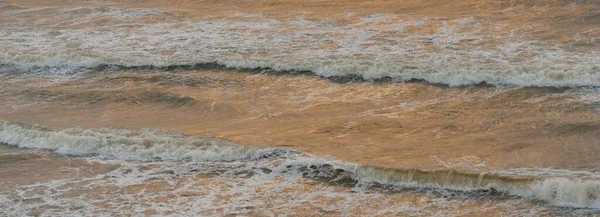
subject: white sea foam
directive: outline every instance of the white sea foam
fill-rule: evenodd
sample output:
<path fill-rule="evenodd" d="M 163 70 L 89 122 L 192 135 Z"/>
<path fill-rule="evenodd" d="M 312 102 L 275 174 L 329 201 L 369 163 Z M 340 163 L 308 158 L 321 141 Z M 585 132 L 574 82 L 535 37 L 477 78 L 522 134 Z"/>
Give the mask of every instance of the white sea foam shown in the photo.
<path fill-rule="evenodd" d="M 580 208 L 600 208 L 600 175 L 593 172 L 583 172 L 563 170 L 536 169 L 537 173 L 527 173 L 532 169 L 511 170 L 477 174 L 462 173 L 454 171 L 424 171 L 408 169 L 379 168 L 308 156 L 285 149 L 273 148 L 253 148 L 222 141 L 208 140 L 182 136 L 178 134 L 146 130 L 140 131 L 105 129 L 88 130 L 78 129 L 68 129 L 53 131 L 44 128 L 3 121 L 0 125 L 0 143 L 24 148 L 47 149 L 62 154 L 85 156 L 94 155 L 93 159 L 107 159 L 119 163 L 125 160 L 172 162 L 177 164 L 190 161 L 199 166 L 195 171 L 208 169 L 209 173 L 228 171 L 232 174 L 245 173 L 262 173 L 261 179 L 266 177 L 270 180 L 281 178 L 288 181 L 294 181 L 300 178 L 308 178 L 337 183 L 355 185 L 354 189 L 359 192 L 366 187 L 376 185 L 399 189 L 414 189 L 448 191 L 452 194 L 462 192 L 467 196 L 485 190 L 493 189 L 490 196 L 494 196 L 495 192 L 526 199 L 544 201 L 551 205 Z M 127 175 L 127 179 L 115 180 L 117 185 L 132 185 L 136 182 L 128 179 L 135 177 Z"/>
<path fill-rule="evenodd" d="M 10 216 L 41 210 L 43 216 L 94 216 L 135 215 L 141 213 L 154 213 L 159 216 L 208 216 L 241 215 L 277 216 L 293 214 L 306 215 L 329 215 L 338 213 L 343 216 L 366 216 L 415 215 L 434 216 L 457 215 L 482 212 L 490 208 L 521 216 L 534 215 L 544 211 L 545 207 L 538 207 L 534 210 L 528 209 L 515 210 L 512 205 L 520 201 L 506 201 L 482 207 L 473 201 L 431 196 L 429 198 L 421 196 L 415 201 L 403 199 L 403 194 L 387 194 L 374 191 L 346 191 L 341 188 L 314 181 L 304 180 L 299 173 L 284 174 L 276 172 L 266 173 L 259 169 L 251 169 L 255 165 L 198 163 L 170 164 L 160 163 L 121 163 L 121 168 L 109 173 L 90 178 L 59 180 L 16 187 L 7 192 L 0 192 L 0 212 Z M 135 191 L 144 185 L 151 186 L 166 185 L 159 191 L 147 190 Z M 208 176 L 198 179 L 193 177 L 199 174 L 214 174 L 216 170 L 221 171 L 219 175 Z M 455 209 L 464 203 L 475 205 L 471 208 Z M 407 193 L 408 198 L 416 196 Z M 254 175 L 248 176 L 249 170 Z M 102 192 L 96 189 L 107 189 Z M 285 180 L 278 178 L 284 176 Z"/>
<path fill-rule="evenodd" d="M 142 9 L 144 8 L 136 9 L 131 9 L 111 8 L 94 8 L 93 13 L 100 16 L 111 16 L 121 18 L 139 18 L 149 16 L 153 16 L 160 15 L 163 13 L 161 10 L 155 9 Z"/>
<path fill-rule="evenodd" d="M 57 153 L 69 155 L 96 155 L 124 160 L 130 160 L 151 161 L 155 160 L 172 161 L 236 161 L 255 160 L 288 155 L 292 151 L 276 148 L 255 148 L 238 145 L 224 141 L 177 136 L 178 135 L 148 131 L 134 132 L 123 130 L 103 130 L 97 131 L 74 129 L 68 129 L 60 131 L 49 131 L 34 127 L 29 127 L 7 122 L 0 122 L 0 142 L 23 148 L 31 148 L 52 150 Z"/>
<path fill-rule="evenodd" d="M 419 79 L 453 86 L 474 84 L 483 82 L 521 86 L 600 86 L 600 53 L 568 51 L 558 46 L 539 41 L 528 40 L 517 36 L 488 36 L 482 29 L 492 28 L 494 24 L 475 18 L 448 20 L 431 19 L 405 20 L 389 15 L 363 17 L 359 23 L 341 24 L 332 20 L 312 21 L 300 18 L 288 21 L 272 20 L 260 17 L 253 21 L 236 21 L 228 19 L 204 21 L 172 21 L 150 24 L 129 20 L 127 24 L 84 28 L 77 27 L 66 29 L 45 24 L 12 26 L 0 29 L 0 38 L 5 42 L 0 48 L 0 63 L 25 71 L 33 70 L 49 73 L 67 74 L 101 65 L 148 66 L 191 65 L 201 63 L 216 63 L 235 68 L 271 68 L 275 70 L 307 70 L 324 77 L 356 75 L 366 79 L 388 77 L 400 81 Z M 106 10 L 103 16 L 119 19 L 123 16 L 132 18 L 159 13 L 142 9 Z M 406 32 L 406 27 L 424 28 L 438 23 L 442 26 L 431 33 Z M 91 12 L 78 19 L 78 23 L 92 22 L 97 15 Z"/>
<path fill-rule="evenodd" d="M 527 196 L 537 199 L 547 201 L 554 205 L 561 206 L 583 208 L 593 208 L 600 209 L 600 181 L 596 181 L 574 180 L 566 178 L 549 178 L 535 183 L 531 188 L 531 193 L 527 193 Z"/>

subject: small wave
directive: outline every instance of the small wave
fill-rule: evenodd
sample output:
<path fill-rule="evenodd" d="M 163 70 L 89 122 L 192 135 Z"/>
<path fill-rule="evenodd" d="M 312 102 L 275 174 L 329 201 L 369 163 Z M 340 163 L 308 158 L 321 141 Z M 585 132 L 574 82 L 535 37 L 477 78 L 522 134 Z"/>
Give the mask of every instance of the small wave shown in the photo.
<path fill-rule="evenodd" d="M 433 19 L 407 20 L 391 15 L 358 17 L 361 22 L 343 25 L 333 21 L 313 21 L 302 19 L 286 21 L 264 19 L 253 22 L 243 22 L 225 19 L 206 21 L 177 21 L 151 24 L 139 22 L 135 28 L 130 25 L 113 25 L 104 27 L 63 29 L 54 31 L 44 27 L 25 29 L 17 26 L 0 30 L 0 37 L 7 42 L 0 57 L 1 72 L 38 73 L 60 75 L 71 75 L 90 72 L 103 67 L 115 70 L 126 68 L 169 70 L 191 66 L 216 64 L 223 67 L 248 70 L 264 68 L 276 73 L 297 72 L 309 72 L 322 77 L 340 80 L 394 81 L 399 82 L 418 80 L 452 86 L 463 86 L 483 83 L 497 85 L 559 87 L 600 86 L 600 56 L 597 51 L 574 51 L 542 41 L 531 40 L 510 35 L 490 35 L 483 30 L 501 28 L 495 23 L 475 18 L 448 20 Z M 441 26 L 433 31 L 407 32 L 406 28 L 421 29 L 425 26 Z"/>
<path fill-rule="evenodd" d="M 248 161 L 255 162 L 247 166 L 248 172 L 268 174 L 272 176 L 281 176 L 290 179 L 301 177 L 319 180 L 332 184 L 347 186 L 358 190 L 362 188 L 395 189 L 431 190 L 446 191 L 453 195 L 461 194 L 467 197 L 522 198 L 533 201 L 543 201 L 551 205 L 564 207 L 600 209 L 600 175 L 595 173 L 560 170 L 545 170 L 539 173 L 528 170 L 491 172 L 487 173 L 472 173 L 449 170 L 439 170 L 429 171 L 413 169 L 389 168 L 356 164 L 307 156 L 289 149 L 275 148 L 258 148 L 244 146 L 225 141 L 188 137 L 178 134 L 147 130 L 136 131 L 128 130 L 102 129 L 87 130 L 74 128 L 54 131 L 41 127 L 5 121 L 0 123 L 0 143 L 19 147 L 51 150 L 60 154 L 83 156 L 93 155 L 111 159 L 145 161 L 178 161 L 234 163 Z M 226 166 L 220 169 L 210 169 L 211 173 L 229 171 Z M 577 172 L 577 179 L 569 176 Z M 243 172 L 239 167 L 235 173 Z"/>
<path fill-rule="evenodd" d="M 225 141 L 206 139 L 202 139 L 148 130 L 144 131 L 136 131 L 101 129 L 96 130 L 68 129 L 57 131 L 53 131 L 40 127 L 2 121 L 0 125 L 0 142 L 22 148 L 30 148 L 51 150 L 59 154 L 84 156 L 95 155 L 123 160 L 154 161 L 158 160 L 165 161 L 215 161 L 219 162 L 236 161 L 248 161 L 280 157 L 292 154 L 290 150 L 275 148 L 256 148 L 243 146 Z"/>
<path fill-rule="evenodd" d="M 352 186 L 356 188 L 375 187 L 390 189 L 434 189 L 445 191 L 450 195 L 462 194 L 468 197 L 479 196 L 498 198 L 505 198 L 518 197 L 533 201 L 542 201 L 554 206 L 577 208 L 587 208 L 600 209 L 600 181 L 596 180 L 576 179 L 571 179 L 564 177 L 546 177 L 524 176 L 519 177 L 507 176 L 501 173 L 465 173 L 449 170 L 427 171 L 412 169 L 385 168 L 312 159 L 306 159 L 287 163 L 277 168 L 273 171 L 290 174 L 289 170 L 293 170 L 292 174 L 296 173 L 308 178 L 318 179 L 333 183 Z"/>
<path fill-rule="evenodd" d="M 105 72 L 126 71 L 173 71 L 196 70 L 236 70 L 254 73 L 289 74 L 312 74 L 331 81 L 343 83 L 354 82 L 422 82 L 445 85 L 454 87 L 478 85 L 512 86 L 523 87 L 568 87 L 572 88 L 583 87 L 600 87 L 600 73 L 596 73 L 597 68 L 593 66 L 577 68 L 564 67 L 563 71 L 570 71 L 576 75 L 564 76 L 546 71 L 542 68 L 527 68 L 516 66 L 508 66 L 493 73 L 484 68 L 475 68 L 471 69 L 447 67 L 443 72 L 428 67 L 422 68 L 385 64 L 362 64 L 354 63 L 326 66 L 315 66 L 310 64 L 294 63 L 287 65 L 283 62 L 276 63 L 261 61 L 214 61 L 194 63 L 148 63 L 132 61 L 125 63 L 120 61 L 116 64 L 109 64 L 92 60 L 70 64 L 59 63 L 46 65 L 34 63 L 20 64 L 5 63 L 0 65 L 0 74 L 50 75 L 67 76 L 75 76 L 97 71 Z M 505 74 L 513 74 L 507 78 Z"/>

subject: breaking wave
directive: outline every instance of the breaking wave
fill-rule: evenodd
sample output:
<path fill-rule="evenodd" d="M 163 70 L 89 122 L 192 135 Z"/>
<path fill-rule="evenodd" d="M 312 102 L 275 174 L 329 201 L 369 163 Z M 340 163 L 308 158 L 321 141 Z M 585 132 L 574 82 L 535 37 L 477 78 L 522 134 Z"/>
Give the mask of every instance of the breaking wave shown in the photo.
<path fill-rule="evenodd" d="M 351 187 L 355 189 L 368 188 L 395 190 L 409 189 L 418 190 L 436 189 L 440 191 L 448 191 L 469 196 L 482 196 L 496 198 L 521 198 L 532 201 L 540 201 L 556 206 L 578 208 L 600 208 L 600 174 L 589 172 L 577 172 L 578 178 L 567 178 L 571 171 L 563 170 L 542 170 L 538 173 L 511 171 L 502 171 L 486 173 L 472 173 L 449 170 L 426 171 L 415 169 L 389 168 L 355 164 L 309 156 L 289 149 L 277 148 L 262 148 L 248 147 L 225 141 L 188 137 L 178 134 L 147 130 L 138 131 L 107 129 L 67 129 L 55 131 L 46 128 L 18 123 L 3 121 L 0 125 L 0 143 L 25 148 L 46 149 L 65 155 L 91 156 L 120 160 L 153 161 L 168 161 L 217 162 L 223 163 L 251 161 L 247 168 L 252 174 L 256 172 L 286 177 L 302 177 L 319 180 L 329 183 Z M 227 168 L 222 168 L 214 171 L 227 171 Z"/>
<path fill-rule="evenodd" d="M 225 141 L 197 138 L 148 130 L 140 131 L 115 130 L 107 129 L 92 130 L 74 129 L 67 129 L 59 131 L 52 131 L 42 127 L 6 122 L 0 122 L 0 143 L 4 143 L 22 148 L 31 148 L 51 150 L 59 154 L 84 156 L 95 155 L 123 160 L 154 161 L 217 161 L 221 162 L 234 161 L 248 161 L 271 158 L 275 158 L 290 155 L 294 151 L 277 148 L 256 148 L 243 146 Z"/>
<path fill-rule="evenodd" d="M 451 86 L 464 86 L 484 84 L 506 86 L 531 87 L 600 87 L 600 74 L 598 66 L 591 65 L 585 66 L 556 65 L 550 68 L 508 65 L 477 67 L 445 66 L 443 70 L 428 66 L 419 67 L 390 64 L 382 62 L 378 63 L 339 62 L 331 65 L 319 65 L 312 63 L 254 60 L 231 61 L 183 62 L 173 63 L 161 63 L 157 61 L 147 62 L 132 60 L 124 60 L 103 62 L 98 60 L 82 58 L 80 62 L 73 62 L 73 60 L 56 60 L 58 64 L 52 63 L 39 63 L 39 62 L 19 64 L 8 63 L 0 64 L 0 74 L 36 74 L 68 76 L 78 75 L 98 71 L 106 72 L 140 70 L 163 71 L 200 70 L 214 69 L 237 70 L 259 73 L 290 74 L 313 74 L 323 78 L 335 81 L 350 82 L 372 81 L 381 82 L 403 82 L 420 81 Z"/>
<path fill-rule="evenodd" d="M 417 80 L 453 86 L 460 86 L 484 83 L 495 85 L 572 87 L 581 86 L 600 86 L 600 54 L 596 51 L 575 51 L 566 47 L 520 37 L 514 32 L 518 31 L 489 21 L 471 17 L 451 20 L 433 18 L 423 19 L 406 19 L 398 16 L 382 14 L 356 18 L 357 23 L 341 23 L 334 20 L 313 21 L 300 18 L 285 21 L 254 17 L 248 21 L 225 19 L 194 21 L 170 21 L 158 23 L 147 23 L 135 17 L 161 13 L 147 9 L 118 10 L 114 9 L 101 10 L 103 19 L 114 20 L 110 26 L 97 26 L 93 28 L 81 28 L 88 22 L 95 25 L 99 15 L 94 10 L 76 9 L 79 19 L 74 23 L 70 23 L 73 15 L 66 14 L 62 26 L 73 27 L 57 30 L 47 27 L 57 24 L 41 22 L 53 19 L 56 13 L 51 13 L 34 28 L 24 28 L 16 25 L 0 29 L 0 38 L 5 42 L 0 50 L 0 73 L 18 72 L 28 74 L 73 75 L 99 70 L 149 69 L 158 70 L 173 70 L 198 66 L 215 65 L 225 68 L 252 70 L 265 70 L 278 73 L 297 72 L 309 72 L 322 77 L 335 79 L 340 78 L 359 80 L 406 81 Z M 490 30 L 511 32 L 507 35 L 489 35 Z M 132 18 L 123 23 L 123 13 Z M 5 19 L 18 19 L 6 15 Z"/>

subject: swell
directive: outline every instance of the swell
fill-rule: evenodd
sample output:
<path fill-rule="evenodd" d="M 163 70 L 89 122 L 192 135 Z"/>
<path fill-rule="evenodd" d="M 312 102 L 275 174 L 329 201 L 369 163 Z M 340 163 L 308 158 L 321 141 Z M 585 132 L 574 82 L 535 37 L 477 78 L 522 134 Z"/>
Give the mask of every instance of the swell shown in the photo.
<path fill-rule="evenodd" d="M 25 148 L 46 149 L 61 154 L 80 156 L 93 156 L 120 160 L 153 161 L 236 162 L 252 161 L 261 167 L 259 172 L 288 177 L 299 176 L 323 181 L 331 184 L 347 186 L 359 190 L 363 188 L 374 188 L 399 192 L 415 190 L 420 191 L 434 190 L 476 199 L 482 197 L 490 199 L 521 198 L 532 201 L 539 201 L 551 205 L 576 208 L 600 208 L 600 183 L 597 179 L 600 175 L 589 172 L 551 170 L 551 175 L 532 174 L 528 172 L 502 171 L 483 173 L 474 173 L 450 170 L 439 170 L 429 171 L 407 168 L 389 168 L 355 164 L 313 157 L 289 149 L 248 147 L 232 143 L 227 141 L 189 137 L 178 134 L 148 130 L 82 129 L 75 128 L 59 130 L 52 130 L 47 128 L 12 122 L 2 121 L 0 125 L 0 143 Z M 579 179 L 567 178 L 571 172 L 579 174 Z M 254 165 L 249 171 L 257 171 Z"/>
<path fill-rule="evenodd" d="M 521 198 L 531 201 L 554 206 L 576 208 L 587 208 L 596 209 L 600 208 L 600 181 L 589 179 L 572 179 L 564 177 L 538 177 L 525 174 L 514 174 L 508 175 L 502 172 L 494 173 L 472 173 L 450 170 L 439 170 L 427 171 L 415 169 L 389 168 L 364 165 L 356 165 L 320 160 L 307 160 L 307 161 L 289 163 L 284 170 L 293 170 L 301 173 L 303 177 L 321 180 L 331 183 L 357 188 L 375 188 L 395 192 L 418 191 L 428 191 L 433 190 L 443 195 L 450 196 L 462 196 L 470 198 L 504 199 L 513 198 Z"/>

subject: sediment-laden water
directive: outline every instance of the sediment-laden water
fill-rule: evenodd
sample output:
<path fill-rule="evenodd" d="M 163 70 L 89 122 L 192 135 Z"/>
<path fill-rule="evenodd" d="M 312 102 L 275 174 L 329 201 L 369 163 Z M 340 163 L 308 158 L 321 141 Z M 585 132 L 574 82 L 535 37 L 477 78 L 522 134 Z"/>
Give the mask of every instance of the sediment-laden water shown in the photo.
<path fill-rule="evenodd" d="M 600 65 L 598 3 L 594 1 L 412 1 L 403 3 L 382 1 L 249 1 L 229 2 L 207 1 L 25 1 L 0 1 L 0 216 L 106 216 L 123 215 L 146 216 L 456 216 L 532 216 L 597 215 L 600 208 L 600 156 Z"/>

